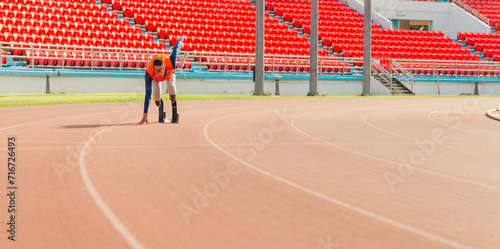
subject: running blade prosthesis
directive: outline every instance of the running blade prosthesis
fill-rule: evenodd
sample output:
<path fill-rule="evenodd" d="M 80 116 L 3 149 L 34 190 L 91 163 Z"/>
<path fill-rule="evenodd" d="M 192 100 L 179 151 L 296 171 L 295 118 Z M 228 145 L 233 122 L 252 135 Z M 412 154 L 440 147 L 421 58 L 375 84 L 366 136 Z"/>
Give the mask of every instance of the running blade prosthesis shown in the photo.
<path fill-rule="evenodd" d="M 179 114 L 175 113 L 176 114 L 173 114 L 172 118 L 171 123 L 179 123 Z"/>
<path fill-rule="evenodd" d="M 173 111 L 173 113 L 172 117 L 171 122 L 169 122 L 168 118 L 166 117 L 166 113 L 164 110 L 164 105 L 162 100 L 159 107 L 159 121 L 160 123 L 179 123 L 179 114 Z"/>
<path fill-rule="evenodd" d="M 166 113 L 164 111 L 164 107 L 163 102 L 162 100 L 159 106 L 159 121 L 157 122 L 164 123 L 169 121 L 166 118 Z"/>

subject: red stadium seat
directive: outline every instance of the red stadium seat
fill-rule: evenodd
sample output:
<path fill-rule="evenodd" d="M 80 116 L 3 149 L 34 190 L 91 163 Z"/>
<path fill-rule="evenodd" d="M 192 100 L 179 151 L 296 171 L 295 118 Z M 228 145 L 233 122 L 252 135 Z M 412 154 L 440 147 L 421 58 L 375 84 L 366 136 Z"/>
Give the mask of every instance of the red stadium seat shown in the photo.
<path fill-rule="evenodd" d="M 136 24 L 142 25 L 143 23 L 144 25 L 144 19 L 140 16 L 138 16 L 134 19 L 136 20 Z"/>
<path fill-rule="evenodd" d="M 309 26 L 305 26 L 304 28 L 303 26 L 303 32 L 306 34 L 310 34 L 310 27 Z"/>
<path fill-rule="evenodd" d="M 80 67 L 84 65 L 84 61 L 82 60 L 84 57 L 81 52 L 73 52 L 72 55 L 74 59 L 74 65 L 72 66 Z"/>
<path fill-rule="evenodd" d="M 121 6 L 120 2 L 115 1 L 112 5 L 113 6 L 113 10 L 119 11 L 122 10 L 122 6 Z"/>
<path fill-rule="evenodd" d="M 76 61 L 73 59 L 75 58 L 73 53 L 69 52 L 65 52 L 61 54 L 64 56 L 64 66 L 68 66 L 72 67 L 76 65 Z"/>
<path fill-rule="evenodd" d="M 155 32 L 156 30 L 156 25 L 155 25 L 152 23 L 148 23 L 147 26 L 147 31 L 150 32 Z"/>
<path fill-rule="evenodd" d="M 2 50 L 1 49 L 2 58 L 1 62 L 2 64 L 6 64 L 7 62 L 7 57 L 3 57 L 9 54 L 6 53 L 8 52 L 6 52 Z"/>

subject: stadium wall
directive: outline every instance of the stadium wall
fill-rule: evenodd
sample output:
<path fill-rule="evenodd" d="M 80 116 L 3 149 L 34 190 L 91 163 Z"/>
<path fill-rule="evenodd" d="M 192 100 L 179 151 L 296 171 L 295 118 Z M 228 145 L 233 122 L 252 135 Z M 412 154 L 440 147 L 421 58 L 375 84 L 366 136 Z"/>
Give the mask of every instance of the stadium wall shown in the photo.
<path fill-rule="evenodd" d="M 97 76 L 74 76 L 62 74 L 50 75 L 28 76 L 0 75 L 0 94 L 36 94 L 44 94 L 48 88 L 50 93 L 144 93 L 144 73 L 139 72 L 126 75 L 118 74 L 111 77 Z M 500 95 L 500 80 L 496 78 L 445 78 L 424 77 L 415 79 L 414 84 L 415 95 L 422 96 L 445 95 L 473 95 L 476 91 L 476 84 L 479 95 Z M 177 93 L 229 95 L 253 95 L 254 85 L 251 74 L 230 77 L 230 74 L 225 74 L 225 78 L 215 76 L 203 78 L 193 78 L 187 74 L 177 74 Z M 338 76 L 325 79 L 320 78 L 318 82 L 319 93 L 326 95 L 360 95 L 362 91 L 362 76 Z M 309 84 L 308 75 L 283 75 L 279 83 L 280 96 L 305 96 L 309 90 Z M 372 77 L 372 95 L 390 95 L 390 91 Z M 264 92 L 274 95 L 277 76 L 273 75 L 266 75 Z M 166 85 L 163 83 L 163 91 L 166 92 Z"/>
<path fill-rule="evenodd" d="M 46 77 L 34 76 L 0 76 L 0 94 L 14 94 L 21 93 L 32 94 L 36 94 L 45 93 L 46 85 Z"/>
<path fill-rule="evenodd" d="M 0 76 L 0 94 L 15 94 L 34 93 L 41 94 L 46 93 L 48 79 L 50 93 L 143 93 L 145 90 L 143 78 L 135 77 L 82 77 L 60 76 Z M 177 76 L 176 84 L 178 93 L 201 94 L 232 95 L 253 95 L 254 85 L 250 75 L 249 79 L 225 79 L 203 78 L 195 79 L 189 78 L 185 78 Z M 332 95 L 360 95 L 362 91 L 362 85 L 360 80 L 340 80 L 336 81 L 324 80 L 318 80 L 318 86 L 321 94 Z M 279 81 L 279 85 L 280 95 L 287 96 L 305 96 L 309 90 L 309 80 L 304 80 L 300 79 L 294 80 L 283 80 Z M 270 77 L 265 82 L 264 89 L 264 93 L 275 94 L 276 80 Z M 166 84 L 162 84 L 162 90 L 166 93 Z"/>
<path fill-rule="evenodd" d="M 0 69 L 0 94 L 19 93 L 46 93 L 48 88 L 50 93 L 119 93 L 144 92 L 144 71 L 78 70 L 36 69 L 13 68 Z M 202 71 L 187 72 L 176 72 L 176 84 L 178 93 L 207 94 L 252 95 L 254 90 L 253 75 L 248 73 L 217 73 Z M 275 94 L 276 79 L 279 78 L 280 94 L 286 96 L 305 96 L 309 90 L 309 76 L 305 74 L 285 74 L 281 75 L 265 74 L 265 93 Z M 362 91 L 362 76 L 319 75 L 318 86 L 321 90 L 320 94 L 333 95 L 360 95 Z M 165 83 L 162 88 L 166 91 Z"/>
<path fill-rule="evenodd" d="M 450 96 L 465 95 L 476 95 L 476 84 L 477 86 L 477 94 L 484 96 L 500 96 L 500 83 L 476 82 L 461 83 L 451 82 L 437 82 L 424 81 L 420 82 L 416 82 L 414 86 L 415 96 L 431 96 L 446 95 Z"/>

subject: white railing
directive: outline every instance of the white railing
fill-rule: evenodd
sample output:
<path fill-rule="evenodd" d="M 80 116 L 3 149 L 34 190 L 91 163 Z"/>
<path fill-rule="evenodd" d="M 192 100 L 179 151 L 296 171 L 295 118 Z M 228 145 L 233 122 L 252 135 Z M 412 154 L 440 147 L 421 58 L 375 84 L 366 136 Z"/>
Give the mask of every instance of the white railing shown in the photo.
<path fill-rule="evenodd" d="M 393 78 L 392 74 L 387 71 L 383 66 L 376 61 L 372 60 L 371 66 L 372 66 L 371 70 L 372 74 L 378 76 L 379 79 L 387 83 L 391 92 L 393 88 L 392 83 L 392 78 Z"/>
<path fill-rule="evenodd" d="M 157 55 L 170 55 L 170 51 L 121 48 L 107 48 L 33 44 L 4 42 L 0 42 L 0 49 L 8 51 L 23 51 L 23 55 L 0 55 L 0 62 L 3 57 L 11 58 L 17 62 L 24 63 L 25 67 L 36 68 L 84 69 L 97 70 L 144 70 L 148 63 Z M 196 66 L 200 72 L 203 68 L 215 72 L 251 72 L 254 66 L 255 54 L 208 52 L 191 52 L 180 51 L 179 61 L 186 61 L 182 64 L 178 62 L 179 70 L 189 70 Z M 279 73 L 307 74 L 309 70 L 309 56 L 271 55 L 266 53 L 265 60 L 266 72 Z M 319 57 L 319 65 L 320 73 L 329 74 L 350 75 L 361 70 L 362 59 L 330 57 Z M 44 53 L 49 51 L 49 55 Z"/>
<path fill-rule="evenodd" d="M 206 52 L 190 52 L 195 67 L 199 66 L 198 70 L 200 71 L 204 68 L 209 71 L 218 72 L 251 72 L 255 64 L 255 54 L 226 53 Z M 264 54 L 264 67 L 265 71 L 270 73 L 303 74 L 308 74 L 309 70 L 309 56 L 293 55 L 280 55 Z M 320 74 L 326 74 L 349 75 L 362 71 L 362 58 L 344 58 L 324 56 L 318 56 L 318 68 Z"/>
<path fill-rule="evenodd" d="M 400 64 L 393 59 L 391 59 L 390 62 L 391 69 L 391 73 L 400 80 L 400 82 L 413 92 L 414 78 L 413 74 L 412 74 L 405 68 Z"/>
<path fill-rule="evenodd" d="M 103 70 L 126 70 L 133 71 L 144 70 L 151 59 L 158 55 L 170 55 L 170 51 L 120 48 L 79 47 L 75 46 L 49 45 L 0 42 L 0 48 L 9 52 L 16 50 L 23 50 L 23 55 L 0 55 L 0 62 L 5 57 L 10 58 L 15 61 L 25 63 L 25 67 L 38 68 L 78 69 Z M 407 83 L 409 88 L 413 86 L 413 77 L 494 77 L 499 78 L 500 62 L 477 61 L 425 60 L 414 60 L 394 59 L 380 65 L 384 70 Z M 251 73 L 255 63 L 255 54 L 249 54 L 208 52 L 187 52 L 181 51 L 178 64 L 181 71 L 189 71 L 206 69 L 210 72 L 243 73 Z M 292 74 L 309 74 L 309 56 L 291 55 L 275 55 L 265 54 L 265 68 L 267 73 Z M 320 56 L 318 62 L 319 73 L 333 75 L 362 75 L 363 63 L 363 58 L 344 58 L 332 56 Z"/>
<path fill-rule="evenodd" d="M 466 61 L 444 60 L 421 60 L 399 59 L 392 60 L 404 69 L 393 68 L 398 73 L 403 73 L 403 69 L 409 71 L 407 72 L 415 77 L 425 76 L 423 77 L 441 77 L 445 76 L 460 77 L 474 77 L 478 78 L 483 77 L 498 77 L 499 75 L 500 62 L 478 61 Z"/>
<path fill-rule="evenodd" d="M 489 26 L 490 26 L 490 22 L 488 18 L 477 11 L 468 5 L 463 2 L 459 0 L 449 0 L 453 3 L 454 3 L 461 8 L 462 8 L 466 11 L 472 14 L 473 16 L 487 24 Z"/>
<path fill-rule="evenodd" d="M 376 13 L 389 20 L 393 19 L 392 18 L 392 16 L 391 12 L 384 9 L 378 6 L 372 2 L 372 12 Z M 365 1 L 363 0 L 355 0 L 359 3 L 363 6 L 364 6 Z"/>
<path fill-rule="evenodd" d="M 19 62 L 24 62 L 27 67 L 34 68 L 49 68 L 72 69 L 88 69 L 92 70 L 99 69 L 128 70 L 137 70 L 128 64 L 133 64 L 137 66 L 147 64 L 154 56 L 162 54 L 171 54 L 166 50 L 152 50 L 140 49 L 118 48 L 83 47 L 77 46 L 49 45 L 36 44 L 18 43 L 0 42 L 0 49 L 6 50 L 15 53 L 15 51 L 22 51 L 22 55 L 0 55 L 0 61 L 2 56 L 10 58 Z M 45 52 L 49 52 L 48 56 Z"/>

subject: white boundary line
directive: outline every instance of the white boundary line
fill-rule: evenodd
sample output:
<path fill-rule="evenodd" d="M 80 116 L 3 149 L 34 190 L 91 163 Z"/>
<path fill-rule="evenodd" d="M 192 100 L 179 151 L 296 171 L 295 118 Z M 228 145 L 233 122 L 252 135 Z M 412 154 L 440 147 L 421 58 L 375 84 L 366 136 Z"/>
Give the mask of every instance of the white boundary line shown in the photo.
<path fill-rule="evenodd" d="M 128 243 L 132 248 L 137 249 L 146 249 L 131 233 L 116 216 L 107 205 L 97 191 L 94 186 L 87 172 L 85 164 L 85 157 L 87 149 L 91 147 L 90 144 L 97 136 L 101 134 L 105 131 L 112 128 L 135 120 L 130 120 L 125 122 L 118 124 L 112 126 L 104 129 L 98 132 L 88 140 L 82 148 L 80 155 L 79 162 L 80 172 L 86 188 L 96 204 L 103 213 L 108 219 L 112 225 Z M 58 117 L 24 123 L 14 125 L 6 127 L 0 128 L 0 131 L 21 126 L 42 122 L 60 119 L 69 117 L 78 116 L 82 116 L 82 114 L 78 114 L 79 115 L 74 115 Z M 89 113 L 87 114 L 83 114 L 84 115 L 97 114 L 95 113 Z"/>
<path fill-rule="evenodd" d="M 71 115 L 66 115 L 52 118 L 40 120 L 17 124 L 11 126 L 5 127 L 0 128 L 0 131 L 8 129 L 22 126 L 36 123 L 48 121 L 65 118 L 72 117 L 76 117 L 76 116 L 80 117 L 84 115 L 91 115 L 99 113 L 106 113 L 104 112 L 94 112 L 92 113 L 83 114 Z"/>
<path fill-rule="evenodd" d="M 475 134 L 477 135 L 490 137 L 494 134 L 487 134 L 479 133 L 475 131 L 462 128 L 447 124 L 443 122 L 438 121 L 432 118 L 431 116 L 434 114 L 440 113 L 437 111 L 432 111 L 434 112 L 430 112 L 427 116 L 428 119 L 431 120 L 431 121 L 444 126 L 450 127 L 454 129 L 459 130 L 473 134 Z"/>
<path fill-rule="evenodd" d="M 229 157 L 254 170 L 264 175 L 302 191 L 327 201 L 351 210 L 361 214 L 394 226 L 429 239 L 457 248 L 464 249 L 471 248 L 458 243 L 424 231 L 398 222 L 349 204 L 336 199 L 314 191 L 266 171 L 256 167 L 233 155 L 216 144 L 209 136 L 207 131 L 209 126 L 218 121 L 231 116 L 238 115 L 239 114 L 232 114 L 217 118 L 206 124 L 203 130 L 203 133 L 207 141 L 220 151 Z"/>
<path fill-rule="evenodd" d="M 374 125 L 369 122 L 368 122 L 366 118 L 376 112 L 372 112 L 367 114 L 363 117 L 363 121 L 370 126 L 374 128 L 393 135 L 400 136 L 406 138 L 411 139 L 414 141 L 419 138 L 409 136 L 396 133 L 389 130 L 384 129 Z M 500 156 L 492 155 L 490 153 L 480 152 L 482 151 L 469 150 L 469 152 L 471 152 L 488 156 L 492 156 L 495 157 L 500 158 Z M 457 149 L 459 147 L 444 144 L 445 147 Z M 435 113 L 437 112 L 432 112 Z"/>
<path fill-rule="evenodd" d="M 133 235 L 118 218 L 108 206 L 99 194 L 92 182 L 89 176 L 86 168 L 85 159 L 86 154 L 87 150 L 94 139 L 105 131 L 133 120 L 131 120 L 118 124 L 112 126 L 104 129 L 98 132 L 94 135 L 86 142 L 81 151 L 79 161 L 80 172 L 85 185 L 88 192 L 94 201 L 102 212 L 111 223 L 112 225 L 128 243 L 132 248 L 137 249 L 143 249 L 145 248 Z"/>
<path fill-rule="evenodd" d="M 306 115 L 304 113 L 303 115 L 297 116 L 291 121 L 291 126 L 299 132 L 304 135 L 316 140 L 343 150 L 347 151 L 363 156 L 373 159 L 392 164 L 399 166 L 400 163 L 377 157 L 361 152 L 344 147 L 313 136 L 307 133 L 306 133 L 299 129 L 294 125 L 294 122 L 298 117 Z M 484 187 L 500 191 L 500 187 L 494 186 L 489 185 L 478 182 L 460 178 L 444 174 L 437 172 L 414 167 L 415 170 L 424 172 L 430 174 L 450 179 L 461 182 L 467 183 Z"/>
<path fill-rule="evenodd" d="M 192 145 L 171 145 L 151 146 L 139 145 L 133 146 L 135 145 L 125 146 L 120 145 L 118 146 L 89 146 L 89 148 L 96 149 L 143 149 L 166 148 L 186 148 L 207 147 L 211 147 L 214 145 L 208 144 L 194 144 Z M 68 146 L 64 147 L 24 147 L 17 149 L 21 151 L 28 150 L 54 150 L 81 149 L 83 146 Z M 322 145 L 327 146 L 323 143 L 316 142 L 318 143 L 297 143 L 277 144 L 267 145 L 270 146 L 287 146 L 300 145 L 304 146 L 311 145 Z M 220 146 L 225 147 L 235 147 L 242 146 L 239 144 L 220 144 Z M 0 151 L 7 151 L 7 148 L 0 148 Z M 254 144 L 249 143 L 248 146 L 258 145 Z M 408 144 L 413 144 L 411 143 L 405 143 Z"/>

